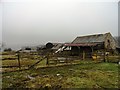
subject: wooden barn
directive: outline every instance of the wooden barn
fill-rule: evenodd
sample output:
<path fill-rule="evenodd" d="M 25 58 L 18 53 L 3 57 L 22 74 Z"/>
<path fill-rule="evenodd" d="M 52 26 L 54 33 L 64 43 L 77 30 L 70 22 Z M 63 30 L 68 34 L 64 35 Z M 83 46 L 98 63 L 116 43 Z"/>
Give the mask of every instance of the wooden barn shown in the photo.
<path fill-rule="evenodd" d="M 107 52 L 108 54 L 113 53 L 111 54 L 115 53 L 117 47 L 118 48 L 119 48 L 118 45 L 117 41 L 116 41 L 110 33 L 107 33 L 103 34 L 99 34 L 91 35 L 76 37 L 71 43 L 67 44 L 64 45 L 70 47 L 71 47 L 71 55 L 74 56 L 80 56 L 82 58 L 88 58 L 92 57 L 93 54 L 98 53 L 96 54 L 101 54 L 101 55 Z"/>

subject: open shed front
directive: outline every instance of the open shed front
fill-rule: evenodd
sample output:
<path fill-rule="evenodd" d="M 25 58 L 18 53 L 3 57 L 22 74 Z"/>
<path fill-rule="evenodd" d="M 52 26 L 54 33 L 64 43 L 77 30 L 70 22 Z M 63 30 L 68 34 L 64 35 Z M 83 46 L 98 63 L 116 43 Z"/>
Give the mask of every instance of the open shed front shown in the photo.
<path fill-rule="evenodd" d="M 71 55 L 74 56 L 78 56 L 82 59 L 88 58 L 92 58 L 93 51 L 93 47 L 97 45 L 98 44 L 67 44 L 64 46 L 68 46 L 71 47 Z"/>
<path fill-rule="evenodd" d="M 104 59 L 105 50 L 104 47 L 104 43 L 90 43 L 86 44 L 86 43 L 79 44 L 75 44 L 71 43 L 72 44 L 65 44 L 65 46 L 67 46 L 71 47 L 71 55 L 74 56 L 78 56 L 79 58 L 85 60 L 83 59 L 89 58 L 93 58 L 93 55 L 96 59 L 98 57 Z"/>
<path fill-rule="evenodd" d="M 86 47 L 76 46 L 72 46 L 71 49 L 71 55 L 74 56 L 80 56 L 80 58 L 90 58 L 92 57 L 92 48 L 90 47 Z M 83 57 L 83 56 L 84 56 L 85 57 Z"/>

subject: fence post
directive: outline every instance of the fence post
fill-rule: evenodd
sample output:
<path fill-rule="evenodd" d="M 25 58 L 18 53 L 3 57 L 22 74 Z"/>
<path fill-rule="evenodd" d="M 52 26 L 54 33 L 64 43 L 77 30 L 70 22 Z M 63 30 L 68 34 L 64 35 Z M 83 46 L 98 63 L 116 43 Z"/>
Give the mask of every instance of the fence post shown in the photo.
<path fill-rule="evenodd" d="M 18 51 L 18 64 L 20 70 L 21 68 L 20 59 L 20 55 Z"/>
<path fill-rule="evenodd" d="M 49 65 L 49 55 L 47 55 L 46 65 Z"/>
<path fill-rule="evenodd" d="M 106 50 L 104 50 L 104 62 L 106 62 Z"/>

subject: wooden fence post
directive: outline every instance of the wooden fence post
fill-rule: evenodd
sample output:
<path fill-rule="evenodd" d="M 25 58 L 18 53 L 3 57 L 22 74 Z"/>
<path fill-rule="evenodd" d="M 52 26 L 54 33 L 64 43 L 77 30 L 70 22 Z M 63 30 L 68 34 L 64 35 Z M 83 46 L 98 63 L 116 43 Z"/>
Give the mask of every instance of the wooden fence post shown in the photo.
<path fill-rule="evenodd" d="M 20 59 L 20 55 L 18 51 L 18 64 L 20 70 L 21 68 Z"/>
<path fill-rule="evenodd" d="M 106 50 L 104 50 L 104 62 L 106 62 Z"/>
<path fill-rule="evenodd" d="M 47 55 L 46 65 L 49 65 L 49 55 Z"/>

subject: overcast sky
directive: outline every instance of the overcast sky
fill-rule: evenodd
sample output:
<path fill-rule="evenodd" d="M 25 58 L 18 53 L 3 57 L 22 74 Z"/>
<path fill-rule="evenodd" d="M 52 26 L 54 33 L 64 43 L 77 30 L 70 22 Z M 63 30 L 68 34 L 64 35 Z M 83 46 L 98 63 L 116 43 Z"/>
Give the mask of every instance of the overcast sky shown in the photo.
<path fill-rule="evenodd" d="M 48 42 L 71 42 L 75 37 L 83 35 L 93 34 L 111 32 L 112 36 L 117 36 L 118 34 L 118 0 L 89 0 L 89 3 L 88 0 L 51 0 L 2 0 L 2 3 L 0 3 L 0 17 L 2 21 L 0 21 L 1 26 L 0 26 L 2 33 L 2 39 L 6 46 L 11 47 L 19 47 L 28 45 L 37 45 L 44 44 Z"/>

